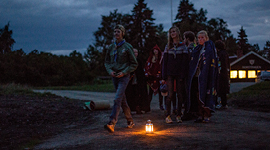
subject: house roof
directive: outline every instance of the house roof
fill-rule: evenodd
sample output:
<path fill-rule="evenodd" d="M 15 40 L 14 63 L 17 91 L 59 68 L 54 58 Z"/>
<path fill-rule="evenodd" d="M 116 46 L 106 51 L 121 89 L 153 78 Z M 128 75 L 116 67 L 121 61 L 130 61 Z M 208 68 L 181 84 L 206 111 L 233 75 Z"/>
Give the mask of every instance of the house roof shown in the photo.
<path fill-rule="evenodd" d="M 252 54 L 253 54 L 263 60 L 267 62 L 267 64 L 268 62 L 270 66 L 270 61 L 256 53 L 252 51 L 250 51 L 250 52 L 246 54 L 240 58 L 231 63 L 230 62 L 230 66 L 231 66 L 239 62 L 248 56 Z"/>

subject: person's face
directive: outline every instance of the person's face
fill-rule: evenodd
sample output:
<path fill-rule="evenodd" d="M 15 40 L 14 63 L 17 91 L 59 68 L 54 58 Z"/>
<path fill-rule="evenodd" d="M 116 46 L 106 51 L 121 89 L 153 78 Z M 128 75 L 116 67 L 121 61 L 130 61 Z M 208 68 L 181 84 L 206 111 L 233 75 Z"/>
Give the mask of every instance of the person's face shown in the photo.
<path fill-rule="evenodd" d="M 172 28 L 170 31 L 170 35 L 172 39 L 173 39 L 177 38 L 178 34 L 175 28 Z"/>
<path fill-rule="evenodd" d="M 203 34 L 199 34 L 198 37 L 198 41 L 200 45 L 203 45 L 206 41 L 207 40 L 205 35 Z"/>
<path fill-rule="evenodd" d="M 137 58 L 138 54 L 138 50 L 134 49 L 133 49 L 135 57 Z"/>
<path fill-rule="evenodd" d="M 156 49 L 154 49 L 153 52 L 156 56 L 158 54 L 158 50 Z"/>
<path fill-rule="evenodd" d="M 115 29 L 114 32 L 114 37 L 115 37 L 117 41 L 119 41 L 123 39 L 123 34 L 121 30 L 119 29 Z"/>

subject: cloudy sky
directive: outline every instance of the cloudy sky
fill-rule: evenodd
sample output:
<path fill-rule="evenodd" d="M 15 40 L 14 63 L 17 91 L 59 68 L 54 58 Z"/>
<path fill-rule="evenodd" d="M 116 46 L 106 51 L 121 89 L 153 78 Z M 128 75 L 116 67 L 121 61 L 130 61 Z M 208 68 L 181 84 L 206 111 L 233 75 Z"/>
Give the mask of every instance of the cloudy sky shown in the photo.
<path fill-rule="evenodd" d="M 108 16 L 108 14 L 118 8 L 118 12 L 125 14 L 131 12 L 137 0 L 119 0 L 115 1 L 111 0 L 0 0 L 0 28 L 2 28 L 10 21 L 10 28 L 13 32 L 13 37 L 16 42 L 13 47 L 14 51 L 21 48 L 27 53 L 28 53 L 35 49 L 42 51 L 51 52 L 55 54 L 68 54 L 74 50 L 84 53 L 89 45 L 94 43 L 94 38 L 93 33 L 100 27 L 101 19 L 101 15 Z M 265 45 L 266 41 L 270 40 L 270 0 L 190 0 L 190 2 L 194 4 L 195 9 L 199 10 L 201 8 L 206 9 L 208 12 L 207 17 L 209 21 L 212 18 L 222 18 L 227 22 L 228 27 L 236 39 L 238 35 L 237 33 L 240 29 L 242 25 L 248 36 L 248 42 L 255 45 L 257 42 L 262 50 Z M 156 20 L 153 22 L 156 24 L 163 24 L 166 31 L 170 28 L 171 22 L 171 1 L 167 0 L 145 0 L 145 2 L 149 8 L 153 10 L 153 16 Z M 172 0 L 173 19 L 175 18 L 180 1 L 181 0 Z"/>

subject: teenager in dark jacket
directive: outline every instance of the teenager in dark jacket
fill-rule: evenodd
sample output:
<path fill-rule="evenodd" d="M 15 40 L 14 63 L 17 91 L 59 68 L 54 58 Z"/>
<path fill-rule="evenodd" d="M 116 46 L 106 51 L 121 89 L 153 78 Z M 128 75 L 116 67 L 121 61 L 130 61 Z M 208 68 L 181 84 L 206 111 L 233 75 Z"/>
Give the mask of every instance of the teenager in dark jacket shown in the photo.
<path fill-rule="evenodd" d="M 216 107 L 217 109 L 222 108 L 220 109 L 225 109 L 228 107 L 227 104 L 227 94 L 231 93 L 230 92 L 230 67 L 228 54 L 225 49 L 225 44 L 220 40 L 219 40 L 215 42 L 215 47 L 216 47 L 219 60 L 218 65 L 219 65 L 219 69 L 218 84 L 218 88 L 217 93 L 219 98 L 220 96 L 221 100 L 221 107 L 219 107 L 219 105 Z"/>
<path fill-rule="evenodd" d="M 166 81 L 168 88 L 168 95 L 166 99 L 166 123 L 172 123 L 172 120 L 170 116 L 171 114 L 171 101 L 173 96 L 174 88 L 174 80 L 176 80 L 176 90 L 178 101 L 178 109 L 177 113 L 178 113 L 176 118 L 177 122 L 182 122 L 181 118 L 182 112 L 182 106 L 183 100 L 184 102 L 186 98 L 186 94 L 185 81 L 187 77 L 188 68 L 189 60 L 189 53 L 185 45 L 182 41 L 182 38 L 181 38 L 179 29 L 176 27 L 171 27 L 169 30 L 168 44 L 166 45 L 163 58 L 162 77 L 164 83 L 166 79 Z"/>
<path fill-rule="evenodd" d="M 198 33 L 197 37 L 199 45 L 195 47 L 195 48 L 191 54 L 191 58 L 189 66 L 188 85 L 188 91 L 187 112 L 193 111 L 197 112 L 198 118 L 194 122 L 209 122 L 211 115 L 211 113 L 215 111 L 216 89 L 217 85 L 216 80 L 217 82 L 218 67 L 217 60 L 217 56 L 214 43 L 210 41 L 208 37 L 207 32 L 203 30 Z M 191 108 L 196 108 L 197 106 L 197 110 L 191 110 Z"/>
<path fill-rule="evenodd" d="M 138 51 L 137 49 L 133 49 L 136 58 L 137 58 L 138 66 L 136 70 L 134 72 L 130 73 L 130 79 L 127 87 L 125 92 L 126 96 L 127 102 L 131 110 L 132 111 L 136 111 L 137 114 L 142 114 L 142 111 L 146 111 L 145 112 L 149 111 L 148 100 L 146 77 L 145 77 L 143 68 L 144 66 L 144 65 L 141 60 L 136 56 L 138 56 Z"/>

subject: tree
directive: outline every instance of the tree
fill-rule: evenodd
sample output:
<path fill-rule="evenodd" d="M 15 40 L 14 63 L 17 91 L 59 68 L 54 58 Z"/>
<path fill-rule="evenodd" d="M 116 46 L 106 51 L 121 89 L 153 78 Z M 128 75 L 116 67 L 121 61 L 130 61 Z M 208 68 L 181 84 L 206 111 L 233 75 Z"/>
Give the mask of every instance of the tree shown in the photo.
<path fill-rule="evenodd" d="M 92 71 L 97 68 L 101 69 L 97 66 L 99 66 L 101 62 L 101 54 L 94 46 L 90 45 L 88 46 L 90 47 L 88 47 L 86 52 L 84 54 L 84 58 L 87 63 L 89 70 Z"/>
<path fill-rule="evenodd" d="M 114 42 L 114 38 L 113 34 L 114 28 L 117 24 L 122 24 L 125 28 L 129 22 L 128 19 L 129 19 L 129 15 L 124 15 L 120 13 L 116 12 L 118 11 L 117 9 L 112 12 L 111 11 L 109 16 L 106 16 L 102 15 L 102 20 L 101 25 L 95 33 L 94 31 L 95 41 L 95 47 L 105 55 L 106 51 L 106 50 L 109 46 L 111 44 Z"/>
<path fill-rule="evenodd" d="M 241 26 L 241 28 L 239 32 L 237 32 L 238 34 L 237 44 L 239 45 L 239 51 L 240 49 L 243 53 L 243 55 L 244 55 L 250 51 L 249 49 L 247 36 L 245 30 L 244 31 L 243 26 Z"/>
<path fill-rule="evenodd" d="M 192 31 L 196 34 L 198 32 L 202 30 L 206 30 L 207 20 L 206 13 L 207 15 L 207 10 L 205 10 L 202 8 L 198 11 L 194 8 L 194 4 L 190 3 L 189 0 L 181 0 L 178 8 L 178 12 L 175 19 L 177 21 L 173 24 L 179 28 L 181 33 L 183 33 L 186 31 Z"/>
<path fill-rule="evenodd" d="M 127 40 L 133 47 L 138 49 L 140 56 L 143 56 L 143 59 L 146 60 L 148 56 L 149 52 L 155 45 L 160 40 L 160 36 L 158 34 L 158 27 L 154 25 L 154 18 L 152 18 L 153 12 L 153 11 L 148 8 L 146 3 L 144 3 L 144 0 L 138 0 L 138 1 L 135 5 L 130 16 L 131 18 L 130 22 L 127 28 L 130 29 L 128 33 L 129 37 L 128 36 Z"/>
<path fill-rule="evenodd" d="M 174 26 L 177 26 L 180 30 L 181 34 L 182 33 L 186 31 L 193 31 L 194 33 L 194 27 L 196 16 L 196 10 L 194 8 L 194 4 L 190 3 L 189 0 L 181 0 L 178 8 L 178 12 L 175 18 L 176 22 L 175 21 Z"/>
<path fill-rule="evenodd" d="M 12 30 L 9 30 L 9 22 L 4 28 L 0 29 L 0 54 L 8 53 L 11 52 L 12 47 L 15 42 L 15 41 L 12 37 L 12 32 L 13 34 Z"/>
<path fill-rule="evenodd" d="M 180 3 L 179 7 L 178 8 L 178 12 L 175 19 L 176 20 L 179 22 L 190 21 L 193 19 L 194 19 L 193 16 L 196 12 L 196 10 L 194 8 L 194 4 L 190 3 L 189 0 L 181 0 Z"/>
<path fill-rule="evenodd" d="M 212 18 L 212 19 L 208 21 L 208 25 L 207 28 L 209 29 L 207 29 L 209 33 L 209 38 L 213 41 L 220 40 L 225 41 L 230 35 L 231 32 L 228 28 L 227 30 L 228 25 L 227 24 L 224 20 L 220 18 L 215 18 L 217 19 Z"/>
<path fill-rule="evenodd" d="M 270 59 L 270 41 L 266 41 L 266 42 L 263 52 L 263 56 L 267 58 L 269 61 Z"/>
<path fill-rule="evenodd" d="M 226 50 L 228 52 L 229 56 L 233 56 L 233 55 L 237 54 L 237 49 L 238 51 L 239 47 L 236 43 L 236 39 L 232 36 L 234 35 L 231 35 L 225 40 Z"/>

